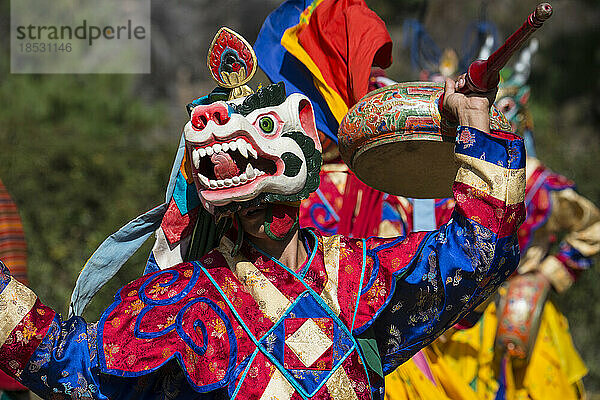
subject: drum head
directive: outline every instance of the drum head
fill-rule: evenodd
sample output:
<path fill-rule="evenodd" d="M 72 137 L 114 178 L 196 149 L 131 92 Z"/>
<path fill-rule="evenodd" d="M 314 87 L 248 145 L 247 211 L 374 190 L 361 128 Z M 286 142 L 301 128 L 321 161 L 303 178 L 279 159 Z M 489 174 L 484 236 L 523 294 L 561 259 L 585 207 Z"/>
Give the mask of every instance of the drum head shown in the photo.
<path fill-rule="evenodd" d="M 358 178 L 368 185 L 390 194 L 416 198 L 444 198 L 452 196 L 452 184 L 456 176 L 458 165 L 454 159 L 454 142 L 435 141 L 419 140 L 402 140 L 402 134 L 396 137 L 374 143 L 359 150 L 353 159 L 352 168 Z"/>
<path fill-rule="evenodd" d="M 350 109 L 340 124 L 338 135 L 340 152 L 343 159 L 357 176 L 365 183 L 374 188 L 391 194 L 417 198 L 443 198 L 452 196 L 452 187 L 458 168 L 454 158 L 454 149 L 457 125 L 440 114 L 439 108 L 443 87 L 441 83 L 421 82 L 406 82 L 379 89 L 369 93 Z M 510 130 L 510 124 L 495 106 L 490 109 L 490 125 L 491 129 Z"/>

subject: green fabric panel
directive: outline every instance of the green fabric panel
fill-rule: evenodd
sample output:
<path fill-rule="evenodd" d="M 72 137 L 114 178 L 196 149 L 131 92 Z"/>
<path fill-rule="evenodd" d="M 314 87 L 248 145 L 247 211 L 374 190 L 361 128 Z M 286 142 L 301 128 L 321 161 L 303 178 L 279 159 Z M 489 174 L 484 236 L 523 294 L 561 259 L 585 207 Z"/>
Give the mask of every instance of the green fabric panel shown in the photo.
<path fill-rule="evenodd" d="M 358 337 L 356 338 L 358 342 L 361 347 L 364 358 L 368 368 L 378 374 L 382 378 L 384 378 L 383 370 L 380 356 L 377 344 L 375 337 L 375 333 L 372 327 L 370 327 Z"/>

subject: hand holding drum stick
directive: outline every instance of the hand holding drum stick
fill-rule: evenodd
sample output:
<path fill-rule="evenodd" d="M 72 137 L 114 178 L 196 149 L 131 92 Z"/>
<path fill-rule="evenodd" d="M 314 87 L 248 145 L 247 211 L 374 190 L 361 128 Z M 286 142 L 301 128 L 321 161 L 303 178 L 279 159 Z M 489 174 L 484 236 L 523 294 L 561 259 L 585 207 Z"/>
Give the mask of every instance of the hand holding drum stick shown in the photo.
<path fill-rule="evenodd" d="M 494 101 L 497 91 L 497 87 L 482 93 L 464 93 L 467 87 L 466 74 L 463 74 L 455 81 L 449 78 L 446 79 L 445 85 L 443 106 L 445 112 L 462 126 L 468 126 L 479 130 L 488 133 L 490 132 L 490 125 L 489 110 Z"/>
<path fill-rule="evenodd" d="M 458 120 L 461 125 L 467 125 L 489 133 L 489 117 L 487 113 L 495 98 L 499 81 L 499 73 L 514 53 L 519 50 L 532 33 L 540 27 L 552 14 L 552 6 L 548 3 L 540 3 L 528 17 L 521 27 L 510 36 L 501 47 L 496 50 L 487 60 L 477 60 L 470 64 L 466 73 L 457 78 L 456 84 L 450 79 L 446 81 L 445 93 L 440 100 L 440 110 L 454 120 Z M 466 96 L 459 96 L 460 92 Z"/>

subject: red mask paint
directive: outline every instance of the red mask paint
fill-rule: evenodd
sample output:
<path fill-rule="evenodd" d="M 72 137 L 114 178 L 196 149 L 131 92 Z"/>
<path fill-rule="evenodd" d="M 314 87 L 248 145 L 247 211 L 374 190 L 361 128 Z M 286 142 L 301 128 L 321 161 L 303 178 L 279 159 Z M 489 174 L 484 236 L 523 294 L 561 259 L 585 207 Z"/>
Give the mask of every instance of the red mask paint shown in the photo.
<path fill-rule="evenodd" d="M 264 224 L 266 234 L 273 240 L 284 240 L 298 224 L 299 214 L 299 208 L 300 207 L 286 204 L 269 204 L 267 209 L 266 218 Z"/>

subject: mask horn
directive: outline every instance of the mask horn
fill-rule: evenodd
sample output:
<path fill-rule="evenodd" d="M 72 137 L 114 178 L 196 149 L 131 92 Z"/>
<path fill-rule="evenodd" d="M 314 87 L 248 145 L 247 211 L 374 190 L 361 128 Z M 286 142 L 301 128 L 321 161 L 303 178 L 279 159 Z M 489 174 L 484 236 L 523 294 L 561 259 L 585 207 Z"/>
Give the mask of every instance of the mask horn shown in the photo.
<path fill-rule="evenodd" d="M 488 34 L 480 50 L 477 58 L 480 59 L 488 59 L 491 54 L 493 47 L 495 43 L 494 36 L 490 34 Z"/>
<path fill-rule="evenodd" d="M 517 63 L 516 63 L 514 68 L 515 72 L 514 80 L 520 85 L 522 85 L 526 83 L 529 77 L 531 69 L 531 60 L 533 55 L 537 52 L 539 45 L 539 39 L 533 38 L 530 43 L 521 53 Z"/>

